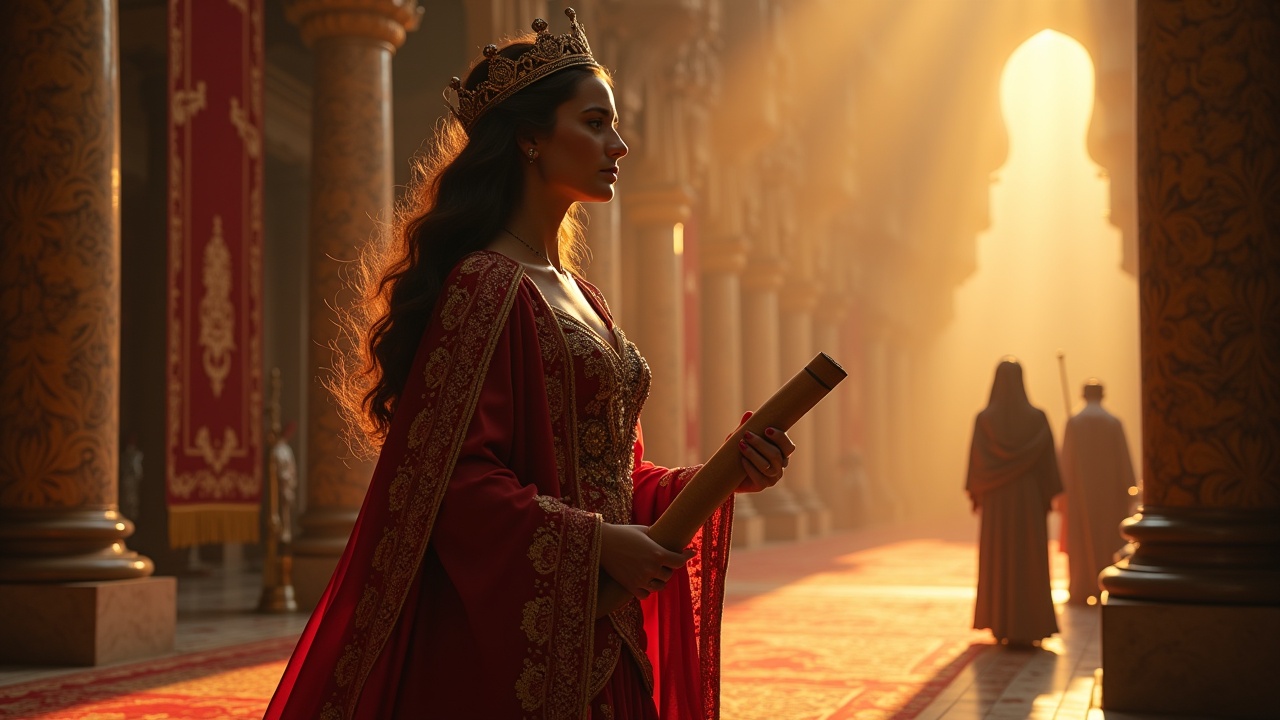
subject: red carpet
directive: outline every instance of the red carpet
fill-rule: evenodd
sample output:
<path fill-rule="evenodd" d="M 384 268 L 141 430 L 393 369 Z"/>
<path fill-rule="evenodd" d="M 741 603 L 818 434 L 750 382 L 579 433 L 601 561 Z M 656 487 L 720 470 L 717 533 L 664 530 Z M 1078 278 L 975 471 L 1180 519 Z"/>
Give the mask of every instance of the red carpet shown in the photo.
<path fill-rule="evenodd" d="M 976 560 L 973 523 L 959 522 L 942 527 L 871 530 L 735 554 L 731 560 L 724 629 L 722 698 L 724 720 L 908 720 L 923 711 L 970 662 L 991 647 L 989 635 L 970 630 Z M 285 638 L 81 673 L 0 688 L 0 717 L 81 720 L 195 720 L 260 717 L 295 641 Z"/>
<path fill-rule="evenodd" d="M 289 637 L 79 673 L 0 688 L 0 718 L 27 718 L 48 720 L 204 720 L 261 717 L 297 638 Z"/>

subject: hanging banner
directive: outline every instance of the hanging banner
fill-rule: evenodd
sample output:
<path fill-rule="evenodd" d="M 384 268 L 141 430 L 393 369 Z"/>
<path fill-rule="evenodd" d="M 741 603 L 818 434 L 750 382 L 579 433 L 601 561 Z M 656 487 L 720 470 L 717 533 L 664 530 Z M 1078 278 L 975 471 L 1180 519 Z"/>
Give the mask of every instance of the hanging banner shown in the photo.
<path fill-rule="evenodd" d="M 226 542 L 257 542 L 262 474 L 262 272 L 263 0 L 169 0 L 168 227 L 168 300 L 166 473 L 170 544 L 174 547 Z"/>

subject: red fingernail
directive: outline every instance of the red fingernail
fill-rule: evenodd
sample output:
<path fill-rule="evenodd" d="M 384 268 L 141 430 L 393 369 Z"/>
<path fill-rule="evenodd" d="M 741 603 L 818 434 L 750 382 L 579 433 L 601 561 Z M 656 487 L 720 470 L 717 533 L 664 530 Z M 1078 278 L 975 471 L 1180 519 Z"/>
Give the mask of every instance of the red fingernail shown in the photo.
<path fill-rule="evenodd" d="M 740 441 L 739 446 L 740 444 L 740 448 L 745 450 L 748 447 L 746 442 L 744 441 Z"/>
<path fill-rule="evenodd" d="M 752 433 L 749 431 L 744 432 L 744 437 L 748 439 L 754 437 Z"/>
<path fill-rule="evenodd" d="M 768 436 L 772 437 L 775 433 L 774 434 L 774 429 L 771 427 L 766 429 L 765 434 Z"/>

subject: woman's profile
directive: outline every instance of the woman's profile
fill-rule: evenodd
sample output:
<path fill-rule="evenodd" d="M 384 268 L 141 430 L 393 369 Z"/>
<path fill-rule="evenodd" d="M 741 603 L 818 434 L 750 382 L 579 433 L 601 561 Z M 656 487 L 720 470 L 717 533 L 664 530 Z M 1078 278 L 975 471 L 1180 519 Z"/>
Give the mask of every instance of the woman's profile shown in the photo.
<path fill-rule="evenodd" d="M 603 296 L 580 276 L 585 247 L 578 203 L 610 201 L 628 148 L 619 135 L 610 75 L 596 61 L 572 9 L 569 32 L 557 36 L 539 19 L 530 34 L 500 47 L 489 45 L 466 79 L 452 81 L 457 105 L 436 131 L 433 151 L 401 209 L 387 257 L 369 257 L 363 306 L 349 319 L 363 355 L 333 383 L 339 399 L 378 450 L 378 462 L 347 549 L 302 636 L 266 713 L 266 718 L 634 718 L 678 720 L 718 716 L 719 626 L 732 515 L 732 498 L 709 519 L 685 553 L 669 552 L 644 533 L 690 479 L 697 468 L 662 468 L 644 460 L 639 418 L 652 378 L 640 351 L 613 322 Z M 794 445 L 785 433 L 773 428 L 740 444 L 745 492 L 763 489 L 779 481 Z M 596 611 L 597 591 L 608 576 L 636 598 L 610 614 Z"/>

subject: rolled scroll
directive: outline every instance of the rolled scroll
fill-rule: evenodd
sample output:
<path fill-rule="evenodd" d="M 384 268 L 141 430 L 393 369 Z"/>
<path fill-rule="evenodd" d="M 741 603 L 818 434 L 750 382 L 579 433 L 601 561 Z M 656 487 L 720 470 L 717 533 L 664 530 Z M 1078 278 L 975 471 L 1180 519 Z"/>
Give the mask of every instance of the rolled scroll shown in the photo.
<path fill-rule="evenodd" d="M 733 493 L 746 477 L 741 465 L 739 444 L 747 431 L 761 436 L 768 426 L 787 431 L 847 376 L 845 370 L 825 353 L 819 353 L 811 362 L 763 403 L 744 424 L 728 437 L 722 445 L 688 482 L 664 513 L 649 527 L 648 534 L 655 542 L 674 552 L 682 552 L 700 528 Z M 632 596 L 606 574 L 598 598 L 596 616 L 600 617 L 622 606 Z"/>

